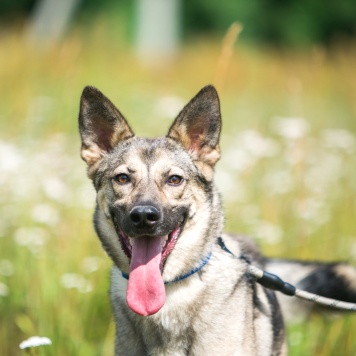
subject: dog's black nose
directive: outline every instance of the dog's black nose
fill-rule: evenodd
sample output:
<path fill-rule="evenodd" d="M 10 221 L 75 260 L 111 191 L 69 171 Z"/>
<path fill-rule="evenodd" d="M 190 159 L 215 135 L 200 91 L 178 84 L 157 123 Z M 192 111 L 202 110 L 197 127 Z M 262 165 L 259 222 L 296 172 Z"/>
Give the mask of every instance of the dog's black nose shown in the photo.
<path fill-rule="evenodd" d="M 130 219 L 133 224 L 136 228 L 142 228 L 153 227 L 161 218 L 161 213 L 157 208 L 147 205 L 149 206 L 137 206 L 132 209 L 129 214 Z"/>

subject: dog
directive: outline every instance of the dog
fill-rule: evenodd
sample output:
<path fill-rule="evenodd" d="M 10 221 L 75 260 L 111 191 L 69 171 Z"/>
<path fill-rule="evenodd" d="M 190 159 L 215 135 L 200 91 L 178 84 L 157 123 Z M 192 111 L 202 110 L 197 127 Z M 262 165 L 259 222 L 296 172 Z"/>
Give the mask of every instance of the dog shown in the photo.
<path fill-rule="evenodd" d="M 98 89 L 89 86 L 84 88 L 81 98 L 79 118 L 79 128 L 82 142 L 81 157 L 88 165 L 88 174 L 97 192 L 94 226 L 104 249 L 113 261 L 110 294 L 116 326 L 115 355 L 137 356 L 146 355 L 287 355 L 287 349 L 282 313 L 275 292 L 265 288 L 247 273 L 249 264 L 279 273 L 287 271 L 298 278 L 294 282 L 313 292 L 356 302 L 355 269 L 344 264 L 326 264 L 271 260 L 263 257 L 253 241 L 241 236 L 223 234 L 224 219 L 220 197 L 214 184 L 214 168 L 220 156 L 219 140 L 221 128 L 220 102 L 214 86 L 207 85 L 182 109 L 164 137 L 151 139 L 136 137 L 123 115 Z M 325 280 L 333 281 L 329 287 Z"/>

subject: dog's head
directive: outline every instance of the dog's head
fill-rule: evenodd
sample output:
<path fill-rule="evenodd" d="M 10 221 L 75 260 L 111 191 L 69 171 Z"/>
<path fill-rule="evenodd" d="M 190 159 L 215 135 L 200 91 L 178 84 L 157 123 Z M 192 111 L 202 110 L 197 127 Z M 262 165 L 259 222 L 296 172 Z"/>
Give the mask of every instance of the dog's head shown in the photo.
<path fill-rule="evenodd" d="M 82 142 L 82 157 L 88 166 L 88 175 L 92 179 L 97 192 L 97 206 L 95 216 L 95 227 L 104 247 L 120 270 L 129 274 L 127 301 L 131 309 L 142 315 L 149 315 L 155 313 L 163 306 L 165 299 L 164 279 L 170 280 L 193 268 L 206 252 L 213 236 L 220 233 L 222 222 L 218 197 L 212 184 L 214 167 L 220 156 L 219 141 L 221 122 L 218 94 L 213 86 L 206 86 L 185 106 L 171 126 L 166 137 L 153 139 L 137 138 L 123 116 L 109 100 L 99 91 L 92 87 L 86 87 L 83 92 L 80 106 L 79 125 Z"/>

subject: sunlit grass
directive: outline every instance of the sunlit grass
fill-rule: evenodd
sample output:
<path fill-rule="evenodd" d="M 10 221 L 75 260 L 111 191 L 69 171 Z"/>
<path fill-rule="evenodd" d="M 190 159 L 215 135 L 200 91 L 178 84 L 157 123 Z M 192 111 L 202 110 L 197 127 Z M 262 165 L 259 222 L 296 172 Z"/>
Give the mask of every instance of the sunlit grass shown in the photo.
<path fill-rule="evenodd" d="M 50 355 L 111 355 L 113 345 L 113 330 L 108 294 L 110 262 L 102 250 L 91 225 L 91 216 L 94 205 L 93 189 L 85 176 L 85 166 L 79 157 L 79 139 L 77 131 L 78 102 L 82 88 L 88 84 L 97 86 L 121 109 L 139 135 L 164 135 L 172 118 L 172 105 L 177 109 L 203 86 L 214 81 L 221 43 L 206 40 L 196 41 L 186 45 L 174 63 L 151 68 L 139 63 L 119 38 L 114 42 L 103 25 L 83 37 L 77 30 L 62 44 L 43 50 L 25 43 L 17 35 L 3 35 L 0 40 L 0 186 L 1 198 L 0 243 L 0 353 L 4 355 L 18 355 L 20 342 L 34 335 L 48 336 L 53 345 L 44 347 L 39 354 Z M 267 255 L 327 260 L 348 260 L 355 263 L 356 250 L 355 153 L 356 112 L 355 49 L 339 49 L 329 53 L 320 48 L 300 54 L 250 48 L 237 44 L 220 91 L 223 117 L 222 160 L 218 166 L 217 182 L 223 192 L 227 214 L 227 230 L 253 235 Z M 356 315 L 333 319 L 315 315 L 301 325 L 290 327 L 290 355 L 352 355 L 356 353 L 356 342 L 353 334 L 356 324 Z M 282 127 L 297 122 L 297 137 L 290 137 Z"/>

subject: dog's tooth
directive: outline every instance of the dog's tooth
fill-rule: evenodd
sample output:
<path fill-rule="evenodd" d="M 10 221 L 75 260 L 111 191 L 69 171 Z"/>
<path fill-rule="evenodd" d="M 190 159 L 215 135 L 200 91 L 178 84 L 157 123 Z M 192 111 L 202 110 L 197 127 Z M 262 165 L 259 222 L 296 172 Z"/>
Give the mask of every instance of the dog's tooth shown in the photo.
<path fill-rule="evenodd" d="M 162 240 L 162 247 L 166 247 L 165 246 L 168 240 L 168 235 L 164 236 L 164 238 Z"/>

